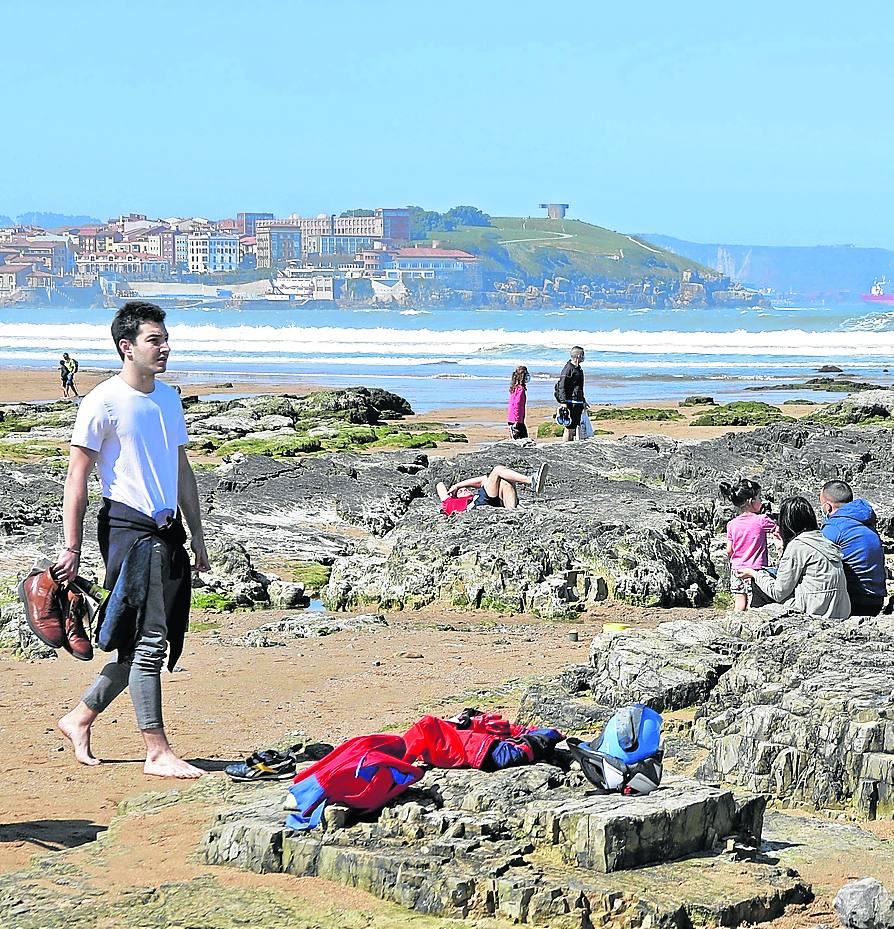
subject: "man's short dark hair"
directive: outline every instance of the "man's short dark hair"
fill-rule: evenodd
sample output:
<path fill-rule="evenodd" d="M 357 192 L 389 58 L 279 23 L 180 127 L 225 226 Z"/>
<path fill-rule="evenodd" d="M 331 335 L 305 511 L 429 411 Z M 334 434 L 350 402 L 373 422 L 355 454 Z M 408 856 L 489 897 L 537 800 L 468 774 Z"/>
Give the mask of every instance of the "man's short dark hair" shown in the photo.
<path fill-rule="evenodd" d="M 119 343 L 123 339 L 133 342 L 137 337 L 141 324 L 148 321 L 163 324 L 166 314 L 159 306 L 145 301 L 128 301 L 117 312 L 112 322 L 111 333 L 117 351 L 123 361 L 124 356 Z"/>
<path fill-rule="evenodd" d="M 852 488 L 847 482 L 840 480 L 832 480 L 826 482 L 822 487 L 821 492 L 829 501 L 837 505 L 841 505 L 849 503 L 853 501 L 854 497 Z"/>
<path fill-rule="evenodd" d="M 576 345 L 571 348 L 570 352 L 570 356 L 573 357 L 576 355 L 579 357 L 584 355 L 584 349 L 580 346 Z"/>

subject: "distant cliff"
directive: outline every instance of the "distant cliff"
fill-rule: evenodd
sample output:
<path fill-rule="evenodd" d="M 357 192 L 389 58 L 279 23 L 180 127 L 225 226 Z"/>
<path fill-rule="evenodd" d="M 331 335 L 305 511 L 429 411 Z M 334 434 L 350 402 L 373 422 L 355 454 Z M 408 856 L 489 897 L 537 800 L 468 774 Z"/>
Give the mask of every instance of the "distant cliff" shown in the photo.
<path fill-rule="evenodd" d="M 640 234 L 639 238 L 703 264 L 749 287 L 770 288 L 780 294 L 792 292 L 800 295 L 852 299 L 868 291 L 874 280 L 882 276 L 894 281 L 894 251 L 878 248 L 863 248 L 847 245 L 800 247 L 694 243 L 659 234 Z"/>

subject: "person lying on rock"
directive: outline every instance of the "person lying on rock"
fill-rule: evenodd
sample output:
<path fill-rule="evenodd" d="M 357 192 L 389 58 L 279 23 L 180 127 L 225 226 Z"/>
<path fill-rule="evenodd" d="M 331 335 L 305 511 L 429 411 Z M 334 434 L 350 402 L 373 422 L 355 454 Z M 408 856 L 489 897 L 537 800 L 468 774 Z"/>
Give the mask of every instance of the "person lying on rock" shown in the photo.
<path fill-rule="evenodd" d="M 515 509 L 518 505 L 517 485 L 528 486 L 533 494 L 540 494 L 544 487 L 549 467 L 547 463 L 543 463 L 534 474 L 526 475 L 502 465 L 495 466 L 489 474 L 470 478 L 454 484 L 449 488 L 441 481 L 435 486 L 441 503 L 442 512 L 446 515 L 463 512 L 470 507 L 488 506 Z"/>
<path fill-rule="evenodd" d="M 847 589 L 847 582 L 840 550 L 819 532 L 816 515 L 810 503 L 804 497 L 796 496 L 782 500 L 779 516 L 779 529 L 783 544 L 783 551 L 775 578 L 767 569 L 738 568 L 739 577 L 752 579 L 757 592 L 761 591 L 772 601 L 779 603 L 790 601 L 794 608 L 809 615 L 830 619 L 845 619 L 851 614 L 851 604 Z"/>

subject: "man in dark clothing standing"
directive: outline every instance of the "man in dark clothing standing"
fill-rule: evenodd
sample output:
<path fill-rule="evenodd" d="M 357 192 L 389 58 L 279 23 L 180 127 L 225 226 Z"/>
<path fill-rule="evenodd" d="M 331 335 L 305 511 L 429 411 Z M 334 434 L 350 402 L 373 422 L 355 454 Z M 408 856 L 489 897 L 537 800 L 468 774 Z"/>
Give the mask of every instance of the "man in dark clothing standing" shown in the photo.
<path fill-rule="evenodd" d="M 868 501 L 854 498 L 852 489 L 846 481 L 834 480 L 824 483 L 819 498 L 820 506 L 827 520 L 822 530 L 823 535 L 838 546 L 841 551 L 853 615 L 878 615 L 884 607 L 886 595 L 886 572 L 883 547 L 876 528 L 876 516 Z"/>
<path fill-rule="evenodd" d="M 586 402 L 584 394 L 584 375 L 581 364 L 585 357 L 584 349 L 579 346 L 573 346 L 570 352 L 570 358 L 563 368 L 558 380 L 556 394 L 559 403 L 568 409 L 570 422 L 565 427 L 563 441 L 568 442 L 573 441 L 586 406 Z"/>

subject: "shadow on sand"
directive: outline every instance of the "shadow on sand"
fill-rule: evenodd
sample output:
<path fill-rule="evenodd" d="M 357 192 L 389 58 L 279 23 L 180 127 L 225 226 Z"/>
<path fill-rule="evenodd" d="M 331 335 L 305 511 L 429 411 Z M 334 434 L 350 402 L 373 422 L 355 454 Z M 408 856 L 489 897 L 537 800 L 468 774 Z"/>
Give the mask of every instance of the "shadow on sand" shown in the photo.
<path fill-rule="evenodd" d="M 82 819 L 45 819 L 11 823 L 0 823 L 0 843 L 9 843 L 26 842 L 49 851 L 56 851 L 66 848 L 73 848 L 94 841 L 100 833 L 106 831 L 107 827 Z"/>

